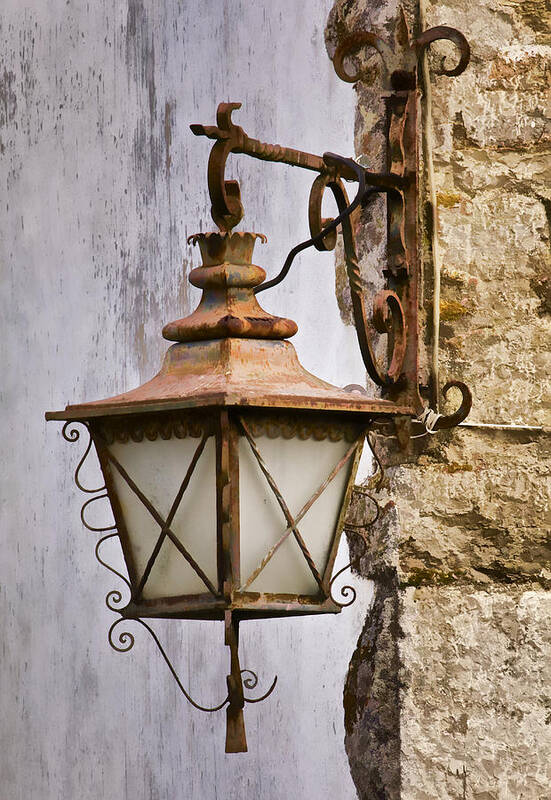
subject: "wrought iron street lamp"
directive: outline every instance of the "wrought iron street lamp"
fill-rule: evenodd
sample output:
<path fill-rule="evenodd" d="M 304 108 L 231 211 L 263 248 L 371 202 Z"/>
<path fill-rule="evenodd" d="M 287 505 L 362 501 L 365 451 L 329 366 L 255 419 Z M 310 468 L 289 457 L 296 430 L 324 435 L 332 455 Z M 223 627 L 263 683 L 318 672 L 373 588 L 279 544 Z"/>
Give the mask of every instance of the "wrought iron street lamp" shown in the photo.
<path fill-rule="evenodd" d="M 388 100 L 389 169 L 383 174 L 370 173 L 351 160 L 327 153 L 322 157 L 252 140 L 230 118 L 240 104 L 220 104 L 216 127 L 192 125 L 193 133 L 215 139 L 207 170 L 213 217 L 220 231 L 190 237 L 200 248 L 202 263 L 188 277 L 204 294 L 193 314 L 164 326 L 163 336 L 172 342 L 158 376 L 135 390 L 104 400 L 69 406 L 63 411 L 47 413 L 47 419 L 65 420 L 64 437 L 71 442 L 80 438 L 75 423 L 83 423 L 92 438 L 76 470 L 76 484 L 83 490 L 79 472 L 93 441 L 106 484 L 83 505 L 83 523 L 88 504 L 108 495 L 116 525 L 100 541 L 95 550 L 102 564 L 101 543 L 114 536 L 120 539 L 128 576 L 111 569 L 129 586 L 130 600 L 123 606 L 120 591 L 108 593 L 108 606 L 120 614 L 109 630 L 109 641 L 116 650 L 129 650 L 135 641 L 130 633 L 115 630 L 123 620 L 136 620 L 150 631 L 184 694 L 197 707 L 209 711 L 227 708 L 226 752 L 246 751 L 243 709 L 246 702 L 257 702 L 272 693 L 275 682 L 261 698 L 247 696 L 258 680 L 253 672 L 241 669 L 238 653 L 239 622 L 249 619 L 339 612 L 345 604 L 332 595 L 334 564 L 363 443 L 370 429 L 395 425 L 402 441 L 426 411 L 419 393 L 418 367 L 417 150 L 417 99 L 414 64 L 410 73 L 401 73 Z M 369 376 L 381 387 L 383 396 L 372 400 L 362 388 L 337 389 L 303 369 L 288 338 L 298 330 L 293 321 L 266 313 L 258 303 L 257 294 L 285 278 L 295 254 L 311 244 L 323 251 L 334 248 L 338 226 L 342 231 L 358 340 Z M 317 171 L 310 198 L 309 218 L 312 238 L 292 250 L 278 278 L 266 283 L 264 270 L 252 263 L 254 245 L 260 234 L 232 231 L 243 215 L 238 183 L 224 179 L 226 158 L 232 151 Z M 152 628 L 144 620 L 151 618 L 222 620 L 231 656 L 225 701 L 211 709 L 197 705 L 184 689 Z M 388 242 L 387 287 L 375 297 L 372 319 L 368 316 L 350 213 L 378 191 L 387 194 Z M 468 389 L 455 381 L 464 398 L 456 414 L 436 419 L 434 429 L 453 426 L 465 417 L 471 404 Z M 326 187 L 333 192 L 340 214 L 334 221 L 321 219 L 321 200 Z M 375 356 L 372 328 L 388 335 L 388 366 L 381 366 Z M 358 189 L 353 203 L 348 200 L 343 180 L 357 181 Z M 357 532 L 363 525 L 349 523 L 348 528 Z"/>

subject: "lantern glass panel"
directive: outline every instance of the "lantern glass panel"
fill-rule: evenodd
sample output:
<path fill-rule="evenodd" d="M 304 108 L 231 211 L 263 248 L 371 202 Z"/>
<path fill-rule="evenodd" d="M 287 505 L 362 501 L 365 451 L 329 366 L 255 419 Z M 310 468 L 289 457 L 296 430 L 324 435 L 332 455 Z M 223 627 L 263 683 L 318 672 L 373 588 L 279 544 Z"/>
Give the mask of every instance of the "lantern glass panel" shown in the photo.
<path fill-rule="evenodd" d="M 201 439 L 192 437 L 163 439 L 159 437 L 153 441 L 144 439 L 140 442 L 113 442 L 108 448 L 162 517 L 166 520 Z M 172 531 L 215 586 L 217 585 L 216 507 L 216 452 L 215 437 L 211 436 L 206 442 L 170 527 Z M 112 467 L 113 479 L 126 529 L 130 556 L 136 568 L 138 579 L 142 576 L 161 532 L 161 527 L 118 471 Z M 205 593 L 209 589 L 168 537 L 164 541 L 143 590 L 143 599 L 149 599 Z"/>
<path fill-rule="evenodd" d="M 280 434 L 273 439 L 273 429 L 271 434 L 258 437 L 256 443 L 266 465 L 294 518 L 317 491 L 352 445 L 343 436 L 338 440 L 306 438 L 285 438 Z M 288 522 L 246 439 L 241 437 L 239 445 L 240 479 L 241 578 L 244 583 L 288 527 Z M 324 572 L 334 538 L 354 459 L 353 456 L 337 474 L 298 523 L 297 527 L 322 577 Z M 252 583 L 247 590 L 271 593 L 318 594 L 319 587 L 292 532 Z"/>

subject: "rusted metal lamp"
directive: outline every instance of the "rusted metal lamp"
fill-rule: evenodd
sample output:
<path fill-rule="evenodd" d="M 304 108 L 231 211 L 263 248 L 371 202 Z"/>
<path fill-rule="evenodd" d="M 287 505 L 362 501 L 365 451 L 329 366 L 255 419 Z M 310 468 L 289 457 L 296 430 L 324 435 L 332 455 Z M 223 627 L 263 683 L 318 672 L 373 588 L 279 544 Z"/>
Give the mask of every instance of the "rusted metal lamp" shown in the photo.
<path fill-rule="evenodd" d="M 71 442 L 80 438 L 75 422 L 86 426 L 92 438 L 76 470 L 76 485 L 93 495 L 84 505 L 81 516 L 86 527 L 107 532 L 95 547 L 98 559 L 126 582 L 131 596 L 124 606 L 121 591 L 109 592 L 107 606 L 121 615 L 110 628 L 109 641 L 116 650 L 129 651 L 135 640 L 126 630 L 114 638 L 115 627 L 125 620 L 135 620 L 149 630 L 184 694 L 199 709 L 210 711 L 227 708 L 226 752 L 246 751 L 243 705 L 267 698 L 276 682 L 260 697 L 248 697 L 246 690 L 256 687 L 257 675 L 240 667 L 238 652 L 239 622 L 248 619 L 339 612 L 344 605 L 331 594 L 334 564 L 363 443 L 369 429 L 394 424 L 402 440 L 426 409 L 419 393 L 417 358 L 418 323 L 416 87 L 413 69 L 413 84 L 395 92 L 388 102 L 389 169 L 385 174 L 370 173 L 352 161 L 327 153 L 323 157 L 257 142 L 232 123 L 231 113 L 239 104 L 220 104 L 217 127 L 191 126 L 194 133 L 216 139 L 210 158 L 208 175 L 213 217 L 220 231 L 190 237 L 200 248 L 203 264 L 190 273 L 190 282 L 204 291 L 198 307 L 189 317 L 165 325 L 163 336 L 172 342 L 158 376 L 137 389 L 106 400 L 68 406 L 64 411 L 47 413 L 47 419 L 65 420 L 64 437 Z M 382 389 L 384 397 L 370 398 L 363 389 L 337 389 L 304 370 L 289 339 L 298 329 L 294 321 L 269 314 L 260 307 L 255 294 L 284 278 L 296 253 L 310 244 L 321 250 L 333 249 L 338 225 L 342 229 L 358 339 L 368 373 Z M 252 263 L 254 245 L 260 234 L 232 231 L 243 215 L 238 183 L 224 180 L 225 160 L 231 151 L 318 171 L 310 199 L 311 239 L 292 250 L 279 277 L 266 283 L 264 270 Z M 144 620 L 151 618 L 224 620 L 225 640 L 231 651 L 225 701 L 209 709 L 195 703 L 185 690 L 152 628 Z M 388 287 L 375 297 L 372 321 L 367 313 L 350 215 L 373 192 L 387 193 L 389 258 L 385 271 Z M 82 485 L 79 472 L 94 442 L 106 486 L 92 491 Z M 84 515 L 90 502 L 108 496 L 116 525 L 108 528 L 91 528 Z M 128 577 L 111 568 L 99 553 L 103 541 L 119 536 Z M 434 428 L 451 427 L 465 417 L 471 404 L 468 389 L 457 382 L 464 398 L 456 414 L 438 419 Z M 372 327 L 389 336 L 387 367 L 378 364 L 374 352 Z M 328 187 L 336 198 L 340 216 L 333 220 L 321 219 L 321 198 Z M 342 179 L 358 182 L 356 198 L 349 204 Z"/>

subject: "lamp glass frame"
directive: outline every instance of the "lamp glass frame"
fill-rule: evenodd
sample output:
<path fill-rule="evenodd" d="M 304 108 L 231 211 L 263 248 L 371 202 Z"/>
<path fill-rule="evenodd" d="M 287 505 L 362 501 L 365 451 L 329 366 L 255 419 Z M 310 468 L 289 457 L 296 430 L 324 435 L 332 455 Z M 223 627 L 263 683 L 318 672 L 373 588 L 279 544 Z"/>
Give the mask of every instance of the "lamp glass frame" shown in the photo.
<path fill-rule="evenodd" d="M 340 612 L 341 606 L 331 598 L 331 577 L 368 425 L 365 415 L 343 412 L 295 409 L 212 408 L 99 417 L 88 420 L 89 430 L 96 449 L 104 478 L 130 581 L 132 594 L 130 602 L 120 613 L 127 618 L 144 617 L 223 620 L 228 609 L 239 619 L 259 618 Z M 345 439 L 350 446 L 328 478 L 334 478 L 340 470 L 345 470 L 344 492 L 338 501 L 336 526 L 331 533 L 326 564 L 320 574 L 319 589 L 316 593 L 261 592 L 242 587 L 240 548 L 240 498 L 239 475 L 240 446 L 247 440 L 266 479 L 266 490 L 279 494 L 278 503 L 286 503 L 261 456 L 262 447 L 255 444 L 260 431 L 270 436 L 270 426 L 283 431 L 283 438 Z M 217 581 L 202 593 L 144 599 L 139 590 L 142 573 L 135 563 L 131 533 L 127 527 L 114 476 L 123 467 L 110 450 L 110 444 L 116 440 L 137 442 L 192 434 L 199 447 L 206 440 L 214 436 L 216 451 L 216 537 Z M 300 537 L 300 522 L 286 516 L 282 506 L 282 534 Z M 150 513 L 156 512 L 160 534 L 168 524 L 127 473 L 132 488 L 143 495 Z M 326 481 L 309 499 L 312 505 L 328 486 Z M 310 558 L 307 548 L 298 558 Z M 178 552 L 174 548 L 174 558 L 187 557 Z"/>

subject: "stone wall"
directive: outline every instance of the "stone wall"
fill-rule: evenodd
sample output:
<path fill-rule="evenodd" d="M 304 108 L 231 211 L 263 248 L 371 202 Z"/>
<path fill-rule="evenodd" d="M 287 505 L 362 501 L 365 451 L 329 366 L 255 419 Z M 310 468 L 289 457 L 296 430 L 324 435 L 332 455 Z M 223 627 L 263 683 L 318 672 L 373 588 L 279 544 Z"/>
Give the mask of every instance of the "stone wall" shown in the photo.
<path fill-rule="evenodd" d="M 550 195 L 551 157 L 549 6 L 543 2 L 428 3 L 425 26 L 452 24 L 468 37 L 472 50 L 471 64 L 463 75 L 452 79 L 435 74 L 443 54 L 452 57 L 445 47 L 435 46 L 430 56 L 433 138 L 430 155 L 434 164 L 438 209 L 434 215 L 424 206 L 424 276 L 425 348 L 422 365 L 428 377 L 432 347 L 433 260 L 430 223 L 435 218 L 442 262 L 439 337 L 440 382 L 457 377 L 473 390 L 473 408 L 466 427 L 413 442 L 405 454 L 389 441 L 376 442 L 388 469 L 379 500 L 382 510 L 361 569 L 376 581 L 376 598 L 350 665 L 345 694 L 347 749 L 359 796 L 371 800 L 544 800 L 551 783 L 551 637 L 547 620 L 551 602 L 550 431 Z M 338 2 L 332 11 L 327 32 L 329 53 L 347 32 L 367 27 L 391 41 L 400 19 L 396 2 Z M 368 153 L 376 170 L 381 148 L 376 58 L 371 60 L 373 80 L 357 84 L 356 153 Z M 380 238 L 371 219 L 359 224 L 363 246 L 380 253 Z M 362 260 L 366 282 L 376 284 L 377 259 L 365 255 Z M 404 5 L 412 30 L 419 29 L 419 10 L 414 3 Z M 426 173 L 422 200 L 430 199 Z"/>

